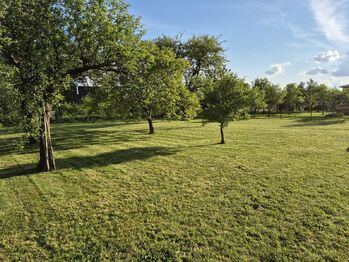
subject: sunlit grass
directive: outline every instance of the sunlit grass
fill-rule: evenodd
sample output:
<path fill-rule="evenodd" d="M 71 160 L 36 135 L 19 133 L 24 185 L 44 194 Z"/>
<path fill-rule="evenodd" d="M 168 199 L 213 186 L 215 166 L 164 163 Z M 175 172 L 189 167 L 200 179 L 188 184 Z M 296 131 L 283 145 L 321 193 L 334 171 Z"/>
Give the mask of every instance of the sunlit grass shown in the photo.
<path fill-rule="evenodd" d="M 37 160 L 37 152 L 33 149 L 19 150 L 14 140 L 21 136 L 10 129 L 0 128 L 0 260 L 120 260 L 218 260 L 323 260 L 346 261 L 349 256 L 349 136 L 349 123 L 341 119 L 323 119 L 318 117 L 310 121 L 306 118 L 258 119 L 232 123 L 226 130 L 227 145 L 219 145 L 219 128 L 217 124 L 202 126 L 200 122 L 157 122 L 155 126 L 157 133 L 153 136 L 148 136 L 146 123 L 116 123 L 74 124 L 54 126 L 53 131 L 58 170 L 48 174 L 34 174 L 33 169 Z"/>

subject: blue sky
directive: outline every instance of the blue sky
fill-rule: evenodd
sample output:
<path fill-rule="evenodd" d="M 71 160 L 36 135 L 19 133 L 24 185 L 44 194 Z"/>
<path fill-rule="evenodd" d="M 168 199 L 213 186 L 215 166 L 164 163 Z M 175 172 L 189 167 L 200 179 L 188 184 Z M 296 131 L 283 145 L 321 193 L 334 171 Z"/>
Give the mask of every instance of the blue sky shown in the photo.
<path fill-rule="evenodd" d="M 162 35 L 174 36 L 180 32 L 184 32 L 184 38 L 193 35 L 208 34 L 219 36 L 225 41 L 224 46 L 227 50 L 226 56 L 229 61 L 229 68 L 240 75 L 250 81 L 258 77 L 267 77 L 274 82 L 283 85 L 290 82 L 306 81 L 310 78 L 332 86 L 338 86 L 349 83 L 349 0 L 171 0 L 126 0 L 130 5 L 130 13 L 142 17 L 142 22 L 146 30 L 146 39 L 152 39 Z"/>

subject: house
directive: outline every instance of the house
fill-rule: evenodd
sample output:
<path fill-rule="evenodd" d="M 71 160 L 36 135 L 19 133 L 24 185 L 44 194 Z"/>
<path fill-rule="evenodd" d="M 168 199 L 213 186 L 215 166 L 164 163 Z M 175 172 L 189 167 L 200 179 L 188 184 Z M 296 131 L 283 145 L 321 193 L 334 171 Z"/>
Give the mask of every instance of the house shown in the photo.
<path fill-rule="evenodd" d="M 340 113 L 344 113 L 345 115 L 349 115 L 349 103 L 343 103 L 338 106 L 337 107 L 337 112 Z M 342 88 L 344 92 L 349 93 L 349 84 L 347 85 L 345 85 L 340 88 Z"/>

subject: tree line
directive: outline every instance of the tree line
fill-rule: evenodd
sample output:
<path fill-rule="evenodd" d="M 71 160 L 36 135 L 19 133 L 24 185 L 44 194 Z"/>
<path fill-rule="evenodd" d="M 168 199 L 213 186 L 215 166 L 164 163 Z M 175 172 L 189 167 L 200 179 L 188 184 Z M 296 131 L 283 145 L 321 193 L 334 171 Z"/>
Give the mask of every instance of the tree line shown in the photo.
<path fill-rule="evenodd" d="M 255 80 L 251 85 L 226 68 L 225 51 L 219 37 L 206 35 L 194 36 L 184 40 L 182 34 L 175 37 L 164 36 L 153 40 L 143 40 L 144 29 L 139 18 L 129 14 L 127 5 L 119 0 L 55 0 L 51 1 L 37 0 L 4 0 L 0 4 L 0 122 L 19 122 L 31 143 L 37 143 L 39 148 L 39 169 L 45 171 L 56 170 L 51 134 L 51 117 L 56 118 L 73 108 L 97 115 L 115 115 L 121 118 L 133 118 L 148 120 L 150 134 L 155 134 L 154 118 L 187 120 L 199 116 L 205 123 L 216 122 L 220 124 L 221 134 L 221 143 L 225 143 L 224 128 L 233 120 L 242 119 L 262 113 L 271 114 L 285 112 L 291 113 L 308 110 L 312 116 L 314 110 L 335 111 L 337 105 L 347 99 L 347 95 L 340 91 L 315 82 L 311 79 L 308 83 L 290 84 L 282 88 L 263 78 Z M 76 81 L 89 81 L 94 82 L 89 93 L 78 105 L 73 98 Z"/>

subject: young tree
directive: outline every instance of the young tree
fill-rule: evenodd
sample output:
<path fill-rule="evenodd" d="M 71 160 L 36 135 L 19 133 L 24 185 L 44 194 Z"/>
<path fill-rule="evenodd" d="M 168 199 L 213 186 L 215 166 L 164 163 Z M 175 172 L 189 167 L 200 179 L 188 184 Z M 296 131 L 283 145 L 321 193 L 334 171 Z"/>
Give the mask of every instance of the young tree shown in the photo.
<path fill-rule="evenodd" d="M 207 90 L 205 94 L 204 101 L 206 106 L 203 110 L 202 116 L 205 122 L 217 122 L 220 124 L 221 138 L 221 144 L 225 144 L 224 129 L 229 123 L 229 122 L 240 118 L 246 116 L 246 110 L 248 109 L 249 95 L 249 85 L 243 80 L 237 77 L 238 76 L 229 72 L 226 72 L 217 80 L 213 82 L 212 88 Z"/>
<path fill-rule="evenodd" d="M 115 90 L 114 98 L 115 102 L 115 106 L 120 113 L 129 117 L 136 117 L 147 118 L 149 126 L 149 133 L 154 135 L 155 131 L 152 117 L 179 118 L 177 117 L 190 118 L 195 116 L 199 107 L 197 95 L 189 92 L 183 84 L 183 75 L 188 66 L 187 62 L 184 59 L 176 58 L 175 54 L 169 49 L 160 49 L 152 42 L 145 41 L 139 58 L 138 65 L 133 72 L 126 80 L 125 82 L 121 83 L 114 79 L 111 80 Z"/>
<path fill-rule="evenodd" d="M 286 93 L 284 99 L 285 104 L 288 110 L 288 112 L 290 115 L 292 111 L 293 113 L 295 109 L 298 103 L 299 103 L 300 91 L 296 84 L 292 83 L 293 84 L 288 84 L 286 87 Z"/>
<path fill-rule="evenodd" d="M 314 80 L 310 79 L 308 83 L 307 81 L 307 85 L 305 89 L 305 103 L 308 109 L 310 114 L 310 118 L 312 118 L 313 114 L 313 111 L 317 104 L 318 98 L 317 90 L 318 86 L 318 82 L 317 84 Z"/>
<path fill-rule="evenodd" d="M 139 24 L 139 20 L 128 14 L 126 4 L 119 0 L 55 0 L 51 1 L 39 0 L 5 0 L 0 3 L 2 12 L 0 19 L 0 54 L 6 58 L 6 63 L 17 68 L 16 81 L 15 87 L 20 96 L 25 123 L 30 123 L 30 132 L 38 136 L 40 143 L 40 170 L 47 171 L 56 169 L 53 153 L 50 130 L 50 119 L 53 108 L 62 98 L 62 90 L 71 86 L 71 80 L 95 70 L 112 71 L 122 75 L 132 66 L 132 51 L 139 41 L 142 34 Z"/>
<path fill-rule="evenodd" d="M 317 88 L 317 95 L 319 103 L 321 107 L 322 113 L 322 115 L 325 115 L 325 112 L 327 108 L 327 105 L 329 101 L 329 89 L 326 85 L 322 84 L 320 84 Z"/>

